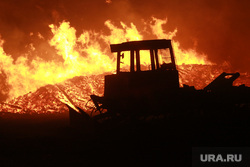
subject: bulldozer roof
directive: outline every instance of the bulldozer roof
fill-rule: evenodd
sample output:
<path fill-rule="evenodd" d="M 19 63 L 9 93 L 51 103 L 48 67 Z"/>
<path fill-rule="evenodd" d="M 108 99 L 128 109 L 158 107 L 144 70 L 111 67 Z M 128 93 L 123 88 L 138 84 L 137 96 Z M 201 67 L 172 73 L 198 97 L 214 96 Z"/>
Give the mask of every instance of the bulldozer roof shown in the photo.
<path fill-rule="evenodd" d="M 111 52 L 131 51 L 132 50 L 150 50 L 161 49 L 170 48 L 171 46 L 171 40 L 163 39 L 159 39 L 157 40 L 148 40 L 136 41 L 126 42 L 119 44 L 112 44 L 110 45 L 111 49 Z"/>

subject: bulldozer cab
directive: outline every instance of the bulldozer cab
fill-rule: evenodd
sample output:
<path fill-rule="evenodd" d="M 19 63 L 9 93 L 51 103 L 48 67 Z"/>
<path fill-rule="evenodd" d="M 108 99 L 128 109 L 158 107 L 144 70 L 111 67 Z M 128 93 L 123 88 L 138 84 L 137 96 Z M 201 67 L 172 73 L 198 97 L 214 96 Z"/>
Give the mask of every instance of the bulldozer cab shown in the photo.
<path fill-rule="evenodd" d="M 119 44 L 110 44 L 111 52 L 116 52 L 117 56 L 117 65 L 116 74 L 110 75 L 105 76 L 105 84 L 104 97 L 109 99 L 116 98 L 131 98 L 145 96 L 150 96 L 155 93 L 162 93 L 167 91 L 171 91 L 179 88 L 179 79 L 178 72 L 176 68 L 175 59 L 171 42 L 171 40 L 162 39 L 160 40 L 148 40 L 127 42 Z M 129 58 L 129 68 L 128 66 L 124 72 L 121 67 L 122 61 L 124 57 Z M 148 64 L 146 64 L 141 60 L 146 60 L 144 59 L 148 58 Z"/>
<path fill-rule="evenodd" d="M 127 42 L 119 44 L 114 44 L 110 45 L 111 47 L 111 52 L 116 52 L 117 54 L 117 75 L 121 72 L 122 59 L 126 58 L 128 60 L 127 56 L 130 60 L 130 68 L 125 67 L 125 71 L 128 72 L 128 71 L 133 72 L 148 71 L 152 70 L 152 71 L 161 69 L 172 70 L 176 70 L 175 60 L 171 43 L 171 40 L 167 40 L 163 39 L 164 40 L 151 40 L 137 41 Z M 127 52 L 126 57 L 124 57 L 124 52 Z M 130 55 L 128 56 L 128 51 Z"/>

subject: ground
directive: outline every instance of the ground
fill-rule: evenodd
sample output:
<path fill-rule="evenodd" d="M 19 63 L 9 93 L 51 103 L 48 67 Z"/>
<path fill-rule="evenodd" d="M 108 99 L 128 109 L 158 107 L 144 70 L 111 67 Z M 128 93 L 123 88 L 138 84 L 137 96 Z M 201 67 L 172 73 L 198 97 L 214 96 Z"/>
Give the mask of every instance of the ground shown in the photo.
<path fill-rule="evenodd" d="M 0 162 L 1 166 L 101 166 L 105 165 L 114 166 L 183 166 L 180 164 L 185 164 L 185 166 L 191 166 L 192 147 L 203 146 L 245 146 L 249 145 L 248 118 L 208 118 L 199 118 L 184 116 L 176 116 L 169 118 L 146 121 L 132 122 L 114 125 L 106 124 L 86 129 L 75 127 L 71 127 L 69 124 L 68 112 L 63 114 L 39 115 L 26 115 L 19 116 L 15 114 L 5 115 L 1 115 L 0 124 Z"/>

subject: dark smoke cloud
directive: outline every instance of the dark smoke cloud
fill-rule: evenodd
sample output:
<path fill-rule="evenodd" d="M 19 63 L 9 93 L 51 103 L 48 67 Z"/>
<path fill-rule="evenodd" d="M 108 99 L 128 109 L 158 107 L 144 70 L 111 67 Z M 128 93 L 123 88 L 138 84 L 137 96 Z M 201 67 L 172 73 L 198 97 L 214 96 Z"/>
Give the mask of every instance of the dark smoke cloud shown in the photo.
<path fill-rule="evenodd" d="M 246 0 L 236 1 L 238 0 L 218 0 L 214 1 L 208 0 L 146 0 L 142 1 L 136 0 L 112 0 L 112 3 L 108 3 L 104 0 L 97 0 L 93 1 L 79 0 L 26 0 L 22 1 L 18 0 L 0 0 L 0 34 L 5 41 L 4 48 L 6 52 L 17 57 L 20 53 L 25 52 L 27 43 L 34 42 L 30 36 L 30 32 L 39 33 L 47 39 L 52 35 L 48 26 L 50 24 L 57 24 L 63 20 L 70 21 L 72 26 L 76 28 L 80 34 L 83 29 L 92 29 L 99 30 L 104 28 L 104 21 L 109 19 L 118 24 L 120 20 L 126 23 L 133 22 L 140 27 L 141 19 L 148 20 L 153 16 L 157 18 L 168 18 L 168 22 L 165 28 L 168 31 L 173 31 L 176 27 L 178 31 L 176 38 L 184 49 L 191 48 L 195 45 L 197 50 L 208 55 L 209 60 L 219 64 L 227 61 L 231 64 L 233 69 L 250 72 L 250 53 L 248 47 L 250 34 L 249 30 L 250 26 L 250 10 L 248 10 L 250 2 Z"/>

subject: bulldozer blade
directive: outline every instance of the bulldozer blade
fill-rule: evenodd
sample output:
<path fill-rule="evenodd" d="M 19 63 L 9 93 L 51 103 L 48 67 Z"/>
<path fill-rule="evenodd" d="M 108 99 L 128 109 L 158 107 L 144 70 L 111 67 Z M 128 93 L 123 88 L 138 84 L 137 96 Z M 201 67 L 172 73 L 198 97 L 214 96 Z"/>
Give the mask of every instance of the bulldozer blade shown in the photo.
<path fill-rule="evenodd" d="M 80 113 L 73 109 L 73 108 L 66 104 L 66 106 L 67 106 L 69 110 L 69 114 L 70 126 L 73 127 L 77 127 L 87 129 L 89 130 L 93 128 L 96 123 L 95 120 L 94 120 L 85 112 L 81 109 L 82 108 L 77 107 L 80 112 Z"/>

